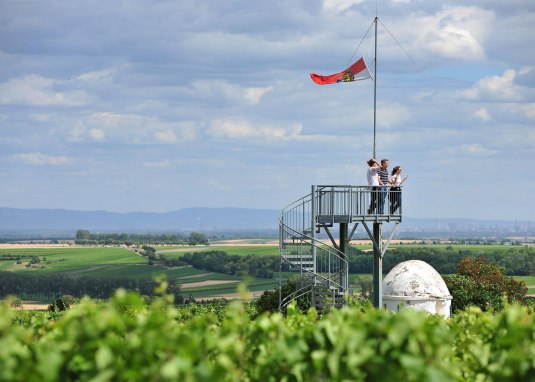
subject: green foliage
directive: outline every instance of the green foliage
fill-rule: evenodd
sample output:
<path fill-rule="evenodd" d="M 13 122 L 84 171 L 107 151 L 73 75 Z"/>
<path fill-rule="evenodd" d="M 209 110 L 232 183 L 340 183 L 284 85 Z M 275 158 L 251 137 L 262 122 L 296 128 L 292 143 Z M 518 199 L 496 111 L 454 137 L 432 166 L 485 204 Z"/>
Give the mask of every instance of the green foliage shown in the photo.
<path fill-rule="evenodd" d="M 77 230 L 74 243 L 82 245 L 127 245 L 129 246 L 135 244 L 163 244 L 167 245 L 174 244 L 186 244 L 189 239 L 179 234 L 152 234 L 148 233 L 142 234 L 114 233 L 91 233 L 87 230 Z"/>
<path fill-rule="evenodd" d="M 483 310 L 491 309 L 497 311 L 503 309 L 504 305 L 504 296 L 506 297 L 505 301 L 512 302 L 514 301 L 523 302 L 526 296 L 527 290 L 525 283 L 515 280 L 511 277 L 507 277 L 503 268 L 497 264 L 487 262 L 484 257 L 480 257 L 475 260 L 467 258 L 460 261 L 457 266 L 457 274 L 446 276 L 444 279 L 449 290 L 453 298 L 452 303 L 452 308 L 453 312 L 466 309 L 469 306 L 476 306 Z"/>
<path fill-rule="evenodd" d="M 274 290 L 267 290 L 261 295 L 259 299 L 255 301 L 256 308 L 259 314 L 277 312 L 279 308 L 279 303 L 281 299 L 283 300 L 305 285 L 309 285 L 312 281 L 308 278 L 303 278 L 296 276 L 285 281 L 282 287 L 278 287 Z M 304 296 L 296 301 L 296 305 L 302 312 L 306 312 L 311 306 L 310 296 Z"/>
<path fill-rule="evenodd" d="M 406 309 L 396 314 L 368 307 L 356 306 L 333 311 L 319 320 L 314 310 L 303 313 L 293 305 L 289 306 L 286 320 L 279 313 L 265 314 L 253 319 L 256 314 L 249 304 L 173 306 L 172 299 L 164 295 L 147 305 L 139 295 L 121 290 L 108 302 L 100 304 L 86 298 L 59 317 L 50 317 L 48 313 L 22 312 L 12 310 L 7 302 L 0 305 L 0 380 L 8 381 L 247 381 L 530 381 L 535 379 L 535 325 L 532 311 L 518 306 L 509 306 L 500 313 L 487 313 L 475 308 L 462 312 L 449 320 Z"/>
<path fill-rule="evenodd" d="M 207 238 L 203 233 L 195 232 L 191 232 L 188 238 L 188 244 L 193 246 L 198 245 L 208 245 L 209 243 L 208 239 Z"/>
<path fill-rule="evenodd" d="M 225 251 L 214 250 L 196 253 L 185 253 L 181 258 L 182 261 L 198 269 L 202 269 L 232 275 L 248 275 L 252 277 L 267 278 L 272 278 L 274 270 L 279 269 L 279 258 L 274 256 L 260 256 L 248 255 L 249 256 L 229 255 Z"/>
<path fill-rule="evenodd" d="M 386 274 L 398 263 L 409 260 L 421 260 L 427 262 L 441 274 L 451 274 L 455 273 L 457 263 L 464 258 L 468 257 L 474 259 L 483 255 L 487 261 L 495 263 L 503 267 L 508 275 L 530 276 L 535 273 L 535 247 L 519 246 L 495 246 L 491 245 L 483 246 L 442 246 L 436 245 L 416 246 L 406 245 L 389 249 L 383 260 L 383 270 Z M 349 250 L 349 273 L 373 273 L 373 253 L 365 252 L 351 246 Z"/>

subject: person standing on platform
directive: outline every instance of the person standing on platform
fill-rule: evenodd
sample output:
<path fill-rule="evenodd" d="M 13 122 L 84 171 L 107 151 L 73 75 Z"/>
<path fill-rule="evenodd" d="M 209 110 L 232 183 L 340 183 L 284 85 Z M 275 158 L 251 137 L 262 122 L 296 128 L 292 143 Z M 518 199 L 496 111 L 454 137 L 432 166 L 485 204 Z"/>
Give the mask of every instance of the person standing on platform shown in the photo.
<path fill-rule="evenodd" d="M 368 211 L 368 215 L 375 213 L 378 203 L 378 190 L 381 183 L 378 173 L 380 169 L 380 164 L 377 160 L 373 159 L 368 160 L 367 163 L 369 167 L 367 171 L 367 177 L 368 185 L 371 186 L 370 192 L 371 194 L 370 203 Z"/>
<path fill-rule="evenodd" d="M 382 159 L 380 164 L 380 168 L 378 171 L 379 178 L 381 187 L 379 187 L 378 204 L 378 211 L 379 215 L 384 213 L 384 207 L 385 201 L 387 197 L 389 189 L 388 187 L 390 184 L 390 178 L 388 173 L 389 159 Z"/>
<path fill-rule="evenodd" d="M 401 207 L 401 185 L 407 180 L 408 176 L 402 179 L 401 173 L 402 169 L 400 165 L 393 168 L 391 181 L 392 187 L 391 187 L 389 196 L 390 202 L 390 214 L 393 215 L 397 209 Z"/>

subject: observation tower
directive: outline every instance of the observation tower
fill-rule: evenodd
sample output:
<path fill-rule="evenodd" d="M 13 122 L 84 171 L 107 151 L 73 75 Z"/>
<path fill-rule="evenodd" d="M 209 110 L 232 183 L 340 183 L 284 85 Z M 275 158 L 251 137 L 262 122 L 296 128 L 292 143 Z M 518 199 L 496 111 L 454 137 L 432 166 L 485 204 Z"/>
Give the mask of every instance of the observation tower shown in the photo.
<path fill-rule="evenodd" d="M 344 296 L 348 290 L 348 276 L 349 272 L 347 252 L 349 243 L 359 225 L 363 226 L 373 244 L 373 301 L 375 307 L 382 307 L 382 260 L 390 242 L 402 220 L 402 206 L 391 213 L 390 205 L 395 198 L 401 195 L 401 191 L 391 191 L 390 197 L 384 200 L 384 213 L 380 214 L 376 211 L 370 211 L 370 203 L 380 197 L 380 191 L 368 186 L 336 185 L 313 185 L 309 194 L 290 204 L 281 211 L 279 219 L 279 247 L 281 268 L 297 272 L 300 276 L 299 288 L 288 296 L 279 299 L 279 310 L 283 310 L 292 300 L 307 299 L 320 313 L 327 307 L 342 307 L 346 302 Z M 382 223 L 395 223 L 387 241 L 383 240 Z M 318 236 L 323 231 L 330 240 L 319 240 Z M 334 237 L 337 232 L 338 240 Z"/>
<path fill-rule="evenodd" d="M 327 307 L 339 307 L 345 304 L 344 296 L 348 291 L 348 246 L 359 224 L 363 226 L 373 244 L 373 302 L 375 307 L 383 307 L 382 298 L 382 261 L 389 244 L 402 220 L 402 207 L 396 208 L 397 203 L 390 209 L 392 202 L 401 201 L 401 187 L 396 191 L 389 189 L 387 197 L 382 196 L 379 187 L 351 185 L 312 185 L 310 193 L 290 204 L 281 211 L 279 221 L 279 246 L 281 269 L 298 272 L 300 276 L 297 289 L 288 296 L 282 296 L 282 285 L 280 285 L 279 310 L 283 311 L 291 301 L 305 299 L 320 312 Z M 374 82 L 373 151 L 372 158 L 376 158 L 377 84 L 377 27 L 379 20 L 376 16 L 363 39 L 374 26 L 375 34 L 374 75 L 373 78 L 363 57 L 342 72 L 326 76 L 311 74 L 311 78 L 316 84 L 323 85 L 364 80 L 371 78 Z M 394 223 L 393 228 L 387 239 L 383 240 L 383 223 Z M 323 230 L 330 240 L 322 241 L 317 238 Z M 384 209 L 370 207 L 378 201 L 384 204 Z M 338 233 L 338 240 L 334 237 L 333 233 Z"/>

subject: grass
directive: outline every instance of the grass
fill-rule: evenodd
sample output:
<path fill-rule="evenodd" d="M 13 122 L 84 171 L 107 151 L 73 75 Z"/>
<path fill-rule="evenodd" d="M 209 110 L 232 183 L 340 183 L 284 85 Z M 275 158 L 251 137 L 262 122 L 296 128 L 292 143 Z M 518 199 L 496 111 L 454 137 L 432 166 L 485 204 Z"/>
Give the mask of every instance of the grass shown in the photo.
<path fill-rule="evenodd" d="M 1 270 L 7 271 L 24 272 L 32 272 L 38 274 L 44 274 L 77 270 L 82 271 L 93 269 L 97 269 L 104 266 L 112 266 L 130 264 L 146 264 L 146 260 L 132 251 L 124 248 L 109 247 L 72 247 L 68 248 L 40 248 L 18 249 L 0 249 L 0 257 L 5 254 L 25 256 L 38 256 L 41 261 L 35 267 L 27 268 L 23 265 L 17 264 L 15 260 L 11 260 L 1 261 Z M 21 261 L 26 262 L 31 259 L 25 258 Z"/>

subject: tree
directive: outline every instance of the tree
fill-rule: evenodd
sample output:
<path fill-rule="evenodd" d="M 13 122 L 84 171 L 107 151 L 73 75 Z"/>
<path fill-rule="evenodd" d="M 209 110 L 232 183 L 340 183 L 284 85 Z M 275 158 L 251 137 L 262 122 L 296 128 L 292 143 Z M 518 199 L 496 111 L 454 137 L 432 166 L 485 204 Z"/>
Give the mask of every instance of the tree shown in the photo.
<path fill-rule="evenodd" d="M 208 240 L 206 236 L 202 233 L 196 232 L 191 232 L 188 239 L 188 244 L 194 246 L 199 244 L 200 245 L 208 245 Z"/>
<path fill-rule="evenodd" d="M 514 280 L 513 278 L 505 275 L 505 269 L 497 264 L 487 262 L 483 255 L 474 260 L 469 258 L 465 258 L 459 261 L 457 265 L 457 274 L 446 276 L 444 279 L 453 298 L 452 303 L 452 311 L 463 310 L 468 306 L 473 305 L 480 307 L 483 310 L 493 309 L 497 311 L 504 309 L 504 295 L 509 303 L 516 301 L 523 303 L 526 297 L 527 288 L 524 282 Z"/>
<path fill-rule="evenodd" d="M 89 241 L 90 239 L 90 233 L 88 230 L 84 230 L 81 229 L 77 230 L 75 238 L 75 243 L 85 243 Z"/>

